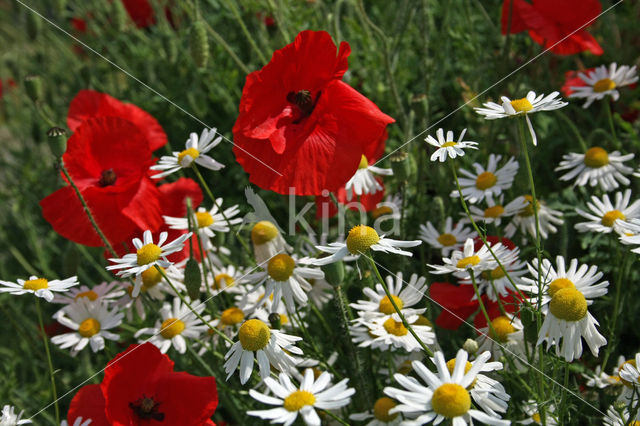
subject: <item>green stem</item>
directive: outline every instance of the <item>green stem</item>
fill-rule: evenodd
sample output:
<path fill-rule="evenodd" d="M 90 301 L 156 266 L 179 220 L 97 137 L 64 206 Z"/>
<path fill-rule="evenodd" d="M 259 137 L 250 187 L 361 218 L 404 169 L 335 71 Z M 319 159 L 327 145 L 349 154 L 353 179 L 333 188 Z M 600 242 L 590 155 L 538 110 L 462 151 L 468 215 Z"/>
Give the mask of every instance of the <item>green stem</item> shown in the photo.
<path fill-rule="evenodd" d="M 345 421 L 341 418 L 337 416 L 331 412 L 327 410 L 320 410 L 341 424 L 346 426 L 350 426 L 350 423 L 349 423 Z"/>
<path fill-rule="evenodd" d="M 482 312 L 487 322 L 487 326 L 489 331 L 489 335 L 497 336 L 495 331 L 491 320 L 489 316 L 479 291 L 475 277 L 475 271 L 469 271 L 469 275 L 470 275 L 474 291 L 475 294 Z"/>
<path fill-rule="evenodd" d="M 616 149 L 621 149 L 621 147 L 616 135 L 615 127 L 613 119 L 613 115 L 611 103 L 606 97 L 604 101 L 606 105 L 605 109 L 607 114 L 607 118 L 610 128 L 611 133 L 613 138 L 613 142 Z"/>
<path fill-rule="evenodd" d="M 44 343 L 45 351 L 48 363 L 49 373 L 50 374 L 51 390 L 53 395 L 56 421 L 56 425 L 60 424 L 60 414 L 59 410 L 57 393 L 55 381 L 54 372 L 50 350 L 48 342 L 48 338 L 45 331 L 42 315 L 40 304 L 39 297 L 36 297 L 36 308 L 38 320 Z"/>
<path fill-rule="evenodd" d="M 563 120 L 573 132 L 575 135 L 583 151 L 586 152 L 588 148 L 586 142 L 582 137 L 579 130 L 572 120 L 565 114 L 561 110 L 557 110 L 556 112 L 560 118 L 564 119 Z"/>
<path fill-rule="evenodd" d="M 605 351 L 605 353 L 602 364 L 603 371 L 605 371 L 609 357 L 614 346 L 613 341 L 615 337 L 617 318 L 621 309 L 621 292 L 623 277 L 626 276 L 626 270 L 630 252 L 627 250 L 623 256 L 621 268 L 619 270 L 619 274 L 617 274 L 615 285 L 615 293 L 614 306 L 612 315 L 613 315 L 609 323 L 609 341 Z"/>
<path fill-rule="evenodd" d="M 253 37 L 246 26 L 236 6 L 234 1 L 224 0 L 224 2 L 231 11 L 235 19 L 240 26 L 243 33 L 247 39 L 250 44 L 252 48 L 256 53 L 262 63 L 266 63 L 267 59 L 256 43 Z"/>

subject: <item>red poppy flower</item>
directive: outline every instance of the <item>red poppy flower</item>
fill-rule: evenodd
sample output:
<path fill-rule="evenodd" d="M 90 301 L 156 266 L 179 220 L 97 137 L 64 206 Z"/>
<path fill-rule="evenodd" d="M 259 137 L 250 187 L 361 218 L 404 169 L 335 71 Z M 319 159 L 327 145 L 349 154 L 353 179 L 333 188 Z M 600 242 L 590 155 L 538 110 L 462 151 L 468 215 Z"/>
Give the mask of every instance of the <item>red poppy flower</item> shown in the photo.
<path fill-rule="evenodd" d="M 323 189 L 334 191 L 344 184 L 356 171 L 362 155 L 369 145 L 378 143 L 385 133 L 386 126 L 395 121 L 379 110 L 376 105 L 341 80 L 348 67 L 349 45 L 342 41 L 338 50 L 327 32 L 304 31 L 299 33 L 294 42 L 275 52 L 268 65 L 248 75 L 239 108 L 239 115 L 233 129 L 235 146 L 233 150 L 237 160 L 250 175 L 250 181 L 264 189 L 288 195 L 290 187 L 298 195 L 320 195 Z"/>
<path fill-rule="evenodd" d="M 164 131 L 155 118 L 145 111 L 135 105 L 122 102 L 107 94 L 91 90 L 81 90 L 74 98 L 70 104 L 67 120 L 68 127 L 75 132 L 78 127 L 86 120 L 93 117 L 118 117 L 132 122 L 144 136 L 152 152 L 163 146 L 167 143 L 167 137 Z"/>
<path fill-rule="evenodd" d="M 486 236 L 486 239 L 490 246 L 492 246 L 499 242 L 508 249 L 511 250 L 516 249 L 516 245 L 509 239 L 505 237 L 500 238 L 496 236 Z M 484 244 L 480 237 L 475 237 L 474 242 L 474 250 L 477 251 L 481 249 Z"/>
<path fill-rule="evenodd" d="M 218 403 L 215 377 L 197 377 L 184 372 L 173 372 L 174 362 L 150 342 L 140 345 L 134 344 L 111 360 L 105 369 L 105 376 L 101 384 L 84 386 L 74 397 L 71 403 L 67 418 L 70 425 L 79 417 L 94 419 L 91 425 L 102 426 L 137 426 L 158 424 L 196 426 L 216 426 L 210 419 L 214 413 Z"/>
<path fill-rule="evenodd" d="M 99 117 L 86 120 L 69 139 L 63 159 L 64 163 L 87 203 L 98 225 L 109 241 L 115 246 L 131 235 L 147 229 L 156 231 L 163 223 L 159 199 L 160 194 L 154 183 L 147 175 L 148 169 L 152 163 L 151 151 L 143 134 L 131 122 L 115 117 Z M 73 188 L 67 185 L 40 201 L 44 217 L 60 235 L 75 242 L 90 246 L 103 246 L 102 241 L 92 226 Z"/>
<path fill-rule="evenodd" d="M 586 31 L 583 26 L 589 26 L 592 22 L 601 12 L 601 3 L 597 0 L 533 0 L 531 4 L 523 0 L 504 0 L 502 11 L 502 33 L 518 33 L 526 30 L 535 42 L 559 55 L 568 55 L 588 51 L 596 55 L 601 55 L 603 50 L 593 36 Z M 509 28 L 509 12 L 511 4 L 511 23 Z"/>

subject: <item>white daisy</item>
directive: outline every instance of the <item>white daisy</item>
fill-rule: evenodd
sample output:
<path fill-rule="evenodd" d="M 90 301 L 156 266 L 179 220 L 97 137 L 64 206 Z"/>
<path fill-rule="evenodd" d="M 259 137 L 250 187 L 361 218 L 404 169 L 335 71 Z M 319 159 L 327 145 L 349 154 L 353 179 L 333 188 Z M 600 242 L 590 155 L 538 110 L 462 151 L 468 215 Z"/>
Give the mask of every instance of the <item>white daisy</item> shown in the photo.
<path fill-rule="evenodd" d="M 627 426 L 629 425 L 634 426 L 640 422 L 640 410 L 633 419 L 627 408 L 623 408 L 621 411 L 617 411 L 614 404 L 609 407 L 605 416 L 603 419 L 603 426 Z"/>
<path fill-rule="evenodd" d="M 615 189 L 622 185 L 629 185 L 630 181 L 625 175 L 629 175 L 633 172 L 633 168 L 624 165 L 623 163 L 634 158 L 634 153 L 623 155 L 618 151 L 608 152 L 602 148 L 597 146 L 589 149 L 584 154 L 576 153 L 570 153 L 563 155 L 563 159 L 555 171 L 570 170 L 559 178 L 563 181 L 568 181 L 575 178 L 574 186 L 584 186 L 588 184 L 593 187 L 599 185 L 602 190 L 607 192 Z"/>
<path fill-rule="evenodd" d="M 609 233 L 614 231 L 621 235 L 625 234 L 628 227 L 626 221 L 640 218 L 640 200 L 637 200 L 630 204 L 631 190 L 627 189 L 624 193 L 618 192 L 615 195 L 615 205 L 611 203 L 608 194 L 605 193 L 601 201 L 596 195 L 591 197 L 592 202 L 586 204 L 592 212 L 586 212 L 580 209 L 575 210 L 581 216 L 590 220 L 587 222 L 582 222 L 575 225 L 575 229 L 581 232 L 587 232 L 592 231 L 604 233 Z"/>
<path fill-rule="evenodd" d="M 415 313 L 420 314 L 424 312 L 424 309 L 408 309 L 419 303 L 425 296 L 427 286 L 425 277 L 419 277 L 417 274 L 413 273 L 404 287 L 403 272 L 399 272 L 395 275 L 388 275 L 385 279 L 387 286 L 393 300 L 405 315 L 409 313 Z M 389 316 L 396 312 L 392 304 L 383 287 L 380 283 L 376 283 L 375 290 L 366 286 L 363 290 L 363 294 L 370 300 L 360 300 L 356 303 L 351 303 L 350 306 L 359 311 L 358 314 L 368 318 L 373 317 Z"/>
<path fill-rule="evenodd" d="M 489 195 L 486 198 L 487 208 L 482 209 L 474 205 L 468 206 L 472 217 L 477 222 L 484 222 L 486 225 L 492 223 L 499 227 L 502 222 L 502 219 L 514 216 L 520 211 L 527 206 L 527 202 L 523 196 L 519 196 L 507 204 L 503 205 L 504 194 L 500 194 L 495 201 L 493 196 Z M 465 215 L 464 213 L 462 221 L 469 222 Z"/>
<path fill-rule="evenodd" d="M 256 223 L 251 230 L 251 239 L 253 243 L 254 253 L 257 263 L 261 264 L 277 254 L 286 252 L 292 249 L 286 242 L 282 236 L 278 228 L 274 223 L 265 220 Z"/>
<path fill-rule="evenodd" d="M 88 418 L 78 417 L 77 417 L 71 426 L 89 426 L 92 422 L 93 420 Z M 62 420 L 60 426 L 69 426 L 68 422 L 66 420 Z"/>
<path fill-rule="evenodd" d="M 640 385 L 640 380 L 638 380 L 640 376 L 640 353 L 637 353 L 634 358 L 623 363 L 619 370 L 619 376 L 621 380 L 623 380 L 626 385 L 632 384 L 638 386 L 636 385 Z"/>
<path fill-rule="evenodd" d="M 337 242 L 331 243 L 327 246 L 316 246 L 319 250 L 326 253 L 330 253 L 330 256 L 317 259 L 304 258 L 299 261 L 320 266 L 339 261 L 350 255 L 356 258 L 370 249 L 374 251 L 397 254 L 411 257 L 412 253 L 399 248 L 414 247 L 419 245 L 423 242 L 419 240 L 404 241 L 389 239 L 379 235 L 373 228 L 365 225 L 357 225 L 350 230 L 345 243 Z"/>
<path fill-rule="evenodd" d="M 595 367 L 593 374 L 583 374 L 585 378 L 587 378 L 585 385 L 589 387 L 595 387 L 599 389 L 603 389 L 607 387 L 621 385 L 624 383 L 620 378 L 619 373 L 625 363 L 625 359 L 621 354 L 618 358 L 617 366 L 613 368 L 611 375 L 607 374 L 603 369 L 601 365 Z"/>
<path fill-rule="evenodd" d="M 76 276 L 71 277 L 63 280 L 48 280 L 44 278 L 39 278 L 35 276 L 32 276 L 27 280 L 18 279 L 16 283 L 4 281 L 0 281 L 0 293 L 8 293 L 16 295 L 21 295 L 27 293 L 31 293 L 38 297 L 43 298 L 49 302 L 53 301 L 55 291 L 60 293 L 67 292 L 69 288 L 79 284 Z"/>
<path fill-rule="evenodd" d="M 384 188 L 376 178 L 375 174 L 388 176 L 393 175 L 393 171 L 390 169 L 385 169 L 374 166 L 375 161 L 371 160 L 372 164 L 370 166 L 369 161 L 365 155 L 362 155 L 358 169 L 353 176 L 349 179 L 345 185 L 346 194 L 348 202 L 352 199 L 354 194 L 358 196 L 369 194 L 373 194 L 380 191 Z"/>
<path fill-rule="evenodd" d="M 133 297 L 134 286 L 129 282 L 121 282 L 120 285 L 124 292 L 121 298 L 117 301 L 116 305 L 124 310 L 127 320 L 132 321 L 134 311 L 141 319 L 146 319 L 145 301 L 158 300 L 164 300 L 167 294 L 171 294 L 176 296 L 168 283 L 157 269 L 154 267 L 146 270 L 141 273 L 139 278 L 141 282 L 139 295 Z M 186 290 L 182 281 L 183 277 L 183 273 L 176 268 L 172 267 L 165 269 L 160 267 L 171 280 L 175 287 L 179 290 Z"/>
<path fill-rule="evenodd" d="M 495 413 L 489 413 L 471 408 L 471 394 L 468 389 L 472 386 L 478 374 L 483 368 L 490 355 L 487 351 L 476 359 L 471 367 L 467 366 L 468 353 L 461 349 L 457 354 L 453 373 L 450 373 L 441 351 L 435 353 L 434 361 L 438 371 L 437 375 L 428 370 L 420 361 L 413 361 L 412 366 L 419 378 L 424 382 L 426 386 L 416 379 L 395 373 L 394 378 L 404 389 L 386 387 L 383 393 L 401 403 L 389 411 L 392 413 L 400 412 L 412 421 L 403 422 L 408 425 L 420 425 L 432 422 L 438 424 L 446 419 L 452 421 L 453 426 L 462 426 L 473 423 L 473 419 L 491 425 L 509 425 L 511 421 L 503 420 Z M 507 400 L 509 397 L 501 388 L 486 389 L 486 397 L 495 400 Z M 493 369 L 501 367 L 501 363 L 490 363 Z"/>
<path fill-rule="evenodd" d="M 474 238 L 477 236 L 474 230 L 465 227 L 465 223 L 461 221 L 452 226 L 452 219 L 450 216 L 446 218 L 444 228 L 442 233 L 437 230 L 433 224 L 429 221 L 420 225 L 420 229 L 419 238 L 435 248 L 440 249 L 443 256 L 447 256 L 454 249 L 463 245 L 468 238 Z"/>
<path fill-rule="evenodd" d="M 567 270 L 563 256 L 556 256 L 556 269 L 549 260 L 543 259 L 538 278 L 538 262 L 535 258 L 529 268 L 533 278 L 522 278 L 528 285 L 520 286 L 521 290 L 531 293 L 536 298 L 538 294 L 538 279 L 542 281 L 542 306 L 541 311 L 545 316 L 543 324 L 539 331 L 537 346 L 546 341 L 548 350 L 550 346 L 556 346 L 556 354 L 563 357 L 569 362 L 580 357 L 582 353 L 582 337 L 586 341 L 593 355 L 597 357 L 600 347 L 606 344 L 606 340 L 596 329 L 598 323 L 588 310 L 588 305 L 593 303 L 593 298 L 602 296 L 607 293 L 608 281 L 597 282 L 603 275 L 595 266 L 579 265 L 577 259 L 572 259 Z"/>
<path fill-rule="evenodd" d="M 186 352 L 187 346 L 186 338 L 198 339 L 208 328 L 191 310 L 186 304 L 182 304 L 180 298 L 174 297 L 172 305 L 168 303 L 164 303 L 160 311 L 161 320 L 156 321 L 155 327 L 143 328 L 137 331 L 133 336 L 137 338 L 144 334 L 151 334 L 151 337 L 141 342 L 148 341 L 158 347 L 162 353 L 166 353 L 172 345 L 181 354 Z M 206 306 L 203 302 L 191 306 L 201 316 Z M 206 321 L 210 321 L 208 316 L 202 316 Z"/>
<path fill-rule="evenodd" d="M 527 233 L 534 238 L 536 237 L 536 226 L 535 215 L 533 209 L 533 200 L 531 195 L 523 195 L 528 204 L 516 214 L 508 225 L 504 229 L 506 238 L 512 238 L 518 228 L 521 233 Z M 549 233 L 554 233 L 558 230 L 555 225 L 559 225 L 563 223 L 562 212 L 548 207 L 542 200 L 537 199 L 538 223 L 539 234 L 542 239 L 548 238 Z M 522 238 L 526 241 L 526 237 Z"/>
<path fill-rule="evenodd" d="M 377 399 L 374 404 L 371 410 L 365 412 L 352 414 L 348 417 L 352 420 L 361 421 L 369 420 L 365 426 L 399 426 L 403 419 L 398 413 L 390 414 L 389 411 L 397 405 L 397 402 L 390 398 L 385 396 Z"/>
<path fill-rule="evenodd" d="M 31 424 L 33 421 L 26 419 L 21 419 L 23 412 L 22 410 L 19 414 L 15 414 L 15 407 L 8 405 L 4 405 L 2 411 L 0 419 L 0 426 L 15 426 L 25 424 Z"/>
<path fill-rule="evenodd" d="M 117 299 L 124 295 L 124 291 L 120 287 L 121 282 L 115 281 L 110 282 L 103 282 L 91 288 L 85 285 L 82 285 L 78 287 L 72 288 L 67 292 L 54 297 L 53 302 L 67 305 L 73 303 L 83 297 L 93 301 L 104 301 L 108 303 L 115 302 L 115 299 Z"/>
<path fill-rule="evenodd" d="M 524 337 L 523 326 L 520 320 L 517 316 L 509 314 L 510 316 L 500 315 L 494 318 L 491 322 L 491 329 L 488 325 L 479 329 L 480 334 L 476 340 L 478 344 L 478 352 L 490 351 L 493 359 L 499 359 L 503 356 L 512 358 L 517 367 L 523 365 L 522 360 L 526 360 L 525 344 Z"/>
<path fill-rule="evenodd" d="M 522 406 L 522 410 L 528 417 L 527 419 L 517 422 L 520 424 L 536 424 L 543 425 L 542 421 L 539 407 L 538 403 L 534 400 L 529 400 Z M 558 425 L 558 421 L 555 412 L 556 408 L 553 404 L 549 404 L 545 406 L 544 414 L 545 412 L 545 424 L 549 426 L 554 426 Z"/>
<path fill-rule="evenodd" d="M 478 163 L 473 163 L 474 173 L 463 169 L 459 169 L 462 176 L 459 181 L 463 198 L 471 203 L 481 202 L 488 195 L 496 196 L 500 195 L 504 190 L 511 188 L 519 167 L 518 163 L 513 156 L 498 170 L 497 166 L 502 157 L 501 155 L 490 154 L 486 169 Z M 449 196 L 456 198 L 461 194 L 455 189 Z"/>
<path fill-rule="evenodd" d="M 203 290 L 206 294 L 207 290 L 204 286 L 208 283 L 210 283 L 210 290 L 213 296 L 221 292 L 237 294 L 246 292 L 242 285 L 245 281 L 247 275 L 241 268 L 237 268 L 231 264 L 226 265 L 228 266 L 220 267 L 214 266 L 209 277 L 208 276 L 205 284 L 203 281 Z"/>
<path fill-rule="evenodd" d="M 618 101 L 619 95 L 617 88 L 629 85 L 638 81 L 638 77 L 636 71 L 636 66 L 630 67 L 626 65 L 618 67 L 616 63 L 611 63 L 608 69 L 604 64 L 586 74 L 581 72 L 577 76 L 587 84 L 584 86 L 573 86 L 569 88 L 574 92 L 569 95 L 569 98 L 586 98 L 587 100 L 583 108 L 589 107 L 594 101 L 603 99 L 605 96 L 610 95 L 614 101 Z"/>
<path fill-rule="evenodd" d="M 640 244 L 640 219 L 632 219 L 628 222 L 625 221 L 622 225 L 621 223 L 624 234 L 625 235 L 620 237 L 620 241 L 624 244 L 632 245 L 636 245 Z M 631 250 L 632 252 L 640 254 L 640 247 Z"/>
<path fill-rule="evenodd" d="M 371 212 L 371 216 L 375 221 L 374 228 L 378 222 L 378 218 L 380 222 L 381 221 L 392 219 L 400 219 L 402 210 L 402 198 L 399 194 L 389 195 L 381 202 L 377 204 L 375 209 Z"/>
<path fill-rule="evenodd" d="M 154 178 L 161 178 L 173 173 L 183 168 L 190 167 L 193 162 L 200 166 L 216 171 L 226 167 L 209 156 L 205 154 L 220 143 L 223 140 L 221 136 L 215 138 L 217 134 L 216 128 L 208 129 L 204 128 L 199 138 L 197 134 L 193 132 L 190 135 L 185 144 L 185 150 L 178 152 L 173 152 L 171 156 L 162 156 L 158 163 L 150 167 L 151 170 L 161 170 L 162 172 L 151 176 Z"/>
<path fill-rule="evenodd" d="M 278 407 L 267 410 L 256 410 L 248 411 L 247 414 L 268 420 L 272 423 L 282 423 L 286 426 L 293 424 L 299 413 L 306 425 L 311 426 L 321 426 L 321 420 L 315 409 L 332 410 L 347 406 L 350 402 L 351 396 L 355 393 L 355 389 L 346 387 L 349 379 L 345 379 L 330 387 L 330 374 L 326 371 L 314 380 L 314 370 L 309 368 L 304 371 L 304 376 L 299 386 L 295 386 L 288 375 L 284 373 L 280 373 L 278 382 L 270 377 L 264 378 L 264 383 L 273 394 L 272 396 L 260 393 L 252 389 L 249 392 L 252 397 L 260 402 Z"/>
<path fill-rule="evenodd" d="M 75 331 L 59 335 L 51 338 L 52 343 L 58 345 L 63 349 L 71 348 L 71 355 L 74 356 L 89 344 L 93 352 L 97 352 L 104 349 L 105 345 L 105 339 L 114 340 L 118 340 L 120 336 L 107 330 L 109 330 L 119 326 L 122 322 L 124 314 L 118 311 L 118 309 L 109 310 L 105 302 L 97 301 L 93 302 L 86 298 L 81 298 L 74 303 L 67 306 L 62 310 L 57 312 L 53 317 L 61 324 Z"/>
<path fill-rule="evenodd" d="M 443 162 L 448 158 L 456 158 L 456 156 L 464 156 L 464 149 L 470 148 L 471 149 L 477 149 L 478 142 L 468 141 L 462 141 L 467 129 L 463 129 L 457 141 L 454 140 L 454 133 L 448 130 L 445 138 L 442 127 L 436 131 L 437 140 L 430 135 L 424 140 L 431 145 L 438 148 L 429 159 L 432 161 L 440 160 L 438 161 Z"/>
<path fill-rule="evenodd" d="M 508 117 L 514 117 L 522 114 L 526 117 L 526 121 L 531 135 L 534 147 L 537 143 L 537 139 L 528 115 L 540 111 L 549 111 L 559 109 L 569 104 L 560 100 L 555 98 L 560 94 L 556 91 L 546 96 L 542 95 L 536 96 L 535 92 L 529 91 L 525 98 L 511 100 L 504 96 L 501 97 L 502 105 L 492 102 L 484 103 L 484 108 L 478 107 L 473 109 L 479 114 L 485 116 L 485 119 L 490 120 Z"/>
<path fill-rule="evenodd" d="M 421 351 L 422 347 L 420 344 L 404 325 L 396 312 L 391 315 L 377 316 L 368 316 L 360 315 L 359 318 L 353 320 L 349 330 L 354 342 L 360 347 L 369 347 L 386 351 L 392 348 L 402 348 L 408 352 Z M 412 313 L 408 315 L 403 313 L 407 322 L 425 345 L 430 346 L 436 343 L 435 335 L 431 325 L 427 325 L 428 321 L 423 316 Z M 416 311 L 423 313 L 424 309 Z"/>
<path fill-rule="evenodd" d="M 118 276 L 127 277 L 134 275 L 136 276 L 135 284 L 132 296 L 136 298 L 140 291 L 142 284 L 142 280 L 140 276 L 144 271 L 157 265 L 163 268 L 168 268 L 171 264 L 165 256 L 182 250 L 185 241 L 191 237 L 192 233 L 185 233 L 173 241 L 163 246 L 168 236 L 167 232 L 160 233 L 158 243 L 154 245 L 151 231 L 146 230 L 143 235 L 143 242 L 138 237 L 132 240 L 133 244 L 137 251 L 136 253 L 130 253 L 125 255 L 121 258 L 110 258 L 109 260 L 116 264 L 107 266 L 107 270 L 125 269 L 117 273 Z"/>
<path fill-rule="evenodd" d="M 238 332 L 238 341 L 234 343 L 225 356 L 226 361 L 224 367 L 228 379 L 240 365 L 240 378 L 241 384 L 245 384 L 249 379 L 253 370 L 254 354 L 257 359 L 261 379 L 269 377 L 272 366 L 280 371 L 285 370 L 295 365 L 295 360 L 289 353 L 301 355 L 302 351 L 294 345 L 302 337 L 292 336 L 275 329 L 271 329 L 266 323 L 258 319 L 249 319 L 242 324 Z"/>
<path fill-rule="evenodd" d="M 306 293 L 311 303 L 313 303 L 316 307 L 321 308 L 330 300 L 333 298 L 333 288 L 324 278 L 320 279 L 310 278 L 306 280 L 311 284 L 311 290 Z"/>
<path fill-rule="evenodd" d="M 432 274 L 440 274 L 455 273 L 460 278 L 468 278 L 471 270 L 473 273 L 486 270 L 493 270 L 497 265 L 495 260 L 484 243 L 476 252 L 474 240 L 470 238 L 465 241 L 464 246 L 462 250 L 454 250 L 450 258 L 442 258 L 444 265 L 438 265 L 430 264 L 426 265 L 433 269 Z M 495 252 L 502 249 L 502 244 L 498 243 L 491 246 L 491 249 Z"/>

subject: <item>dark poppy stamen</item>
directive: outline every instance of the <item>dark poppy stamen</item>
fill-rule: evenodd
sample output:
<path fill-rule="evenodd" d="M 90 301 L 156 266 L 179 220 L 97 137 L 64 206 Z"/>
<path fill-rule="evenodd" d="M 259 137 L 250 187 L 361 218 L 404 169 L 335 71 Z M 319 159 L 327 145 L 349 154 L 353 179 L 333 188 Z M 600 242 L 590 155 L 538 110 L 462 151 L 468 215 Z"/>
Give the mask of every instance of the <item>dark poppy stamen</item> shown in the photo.
<path fill-rule="evenodd" d="M 113 169 L 102 170 L 101 176 L 99 180 L 99 185 L 102 187 L 113 185 L 115 184 L 117 177 L 117 176 Z"/>
<path fill-rule="evenodd" d="M 130 402 L 129 406 L 139 418 L 144 420 L 148 420 L 152 419 L 158 421 L 163 421 L 165 416 L 164 413 L 159 412 L 158 409 L 160 403 L 156 402 L 153 398 L 143 395 L 143 397 L 134 402 Z"/>

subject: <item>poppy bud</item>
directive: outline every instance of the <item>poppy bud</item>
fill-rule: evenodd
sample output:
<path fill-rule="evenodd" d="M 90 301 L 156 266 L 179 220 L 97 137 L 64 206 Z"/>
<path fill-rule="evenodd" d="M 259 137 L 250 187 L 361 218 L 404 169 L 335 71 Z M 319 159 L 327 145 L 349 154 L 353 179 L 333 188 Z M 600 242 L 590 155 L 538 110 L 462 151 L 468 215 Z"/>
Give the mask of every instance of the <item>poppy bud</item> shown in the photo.
<path fill-rule="evenodd" d="M 403 151 L 397 151 L 390 155 L 391 167 L 393 171 L 394 176 L 400 181 L 407 181 L 409 176 L 411 175 L 411 170 L 410 166 L 409 157 L 407 153 Z"/>
<path fill-rule="evenodd" d="M 325 280 L 329 283 L 334 286 L 338 286 L 343 282 L 345 273 L 344 263 L 341 261 L 340 261 L 324 265 L 321 268 L 325 275 Z"/>
<path fill-rule="evenodd" d="M 42 82 L 40 77 L 36 75 L 26 76 L 25 81 L 25 86 L 26 92 L 30 99 L 34 102 L 36 102 L 42 99 L 43 93 Z"/>
<path fill-rule="evenodd" d="M 273 312 L 269 314 L 268 319 L 270 323 L 272 329 L 280 329 L 281 327 L 281 316 L 277 312 Z"/>
<path fill-rule="evenodd" d="M 42 19 L 39 15 L 32 11 L 28 11 L 26 17 L 26 26 L 27 34 L 30 40 L 35 40 L 41 32 L 42 28 Z"/>
<path fill-rule="evenodd" d="M 50 147 L 51 151 L 56 158 L 60 158 L 66 150 L 67 141 L 66 132 L 65 130 L 59 127 L 53 127 L 47 131 L 48 140 Z"/>
<path fill-rule="evenodd" d="M 208 39 L 204 22 L 201 20 L 196 20 L 192 25 L 190 33 L 190 50 L 193 61 L 198 68 L 204 68 L 207 63 L 209 55 L 209 46 Z"/>
<path fill-rule="evenodd" d="M 185 266 L 184 275 L 184 283 L 187 289 L 187 293 L 192 300 L 199 300 L 201 284 L 201 272 L 197 262 L 194 258 L 190 258 L 187 262 Z"/>

